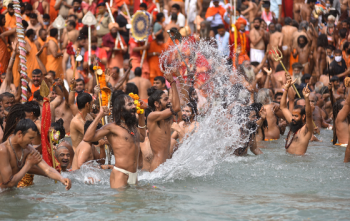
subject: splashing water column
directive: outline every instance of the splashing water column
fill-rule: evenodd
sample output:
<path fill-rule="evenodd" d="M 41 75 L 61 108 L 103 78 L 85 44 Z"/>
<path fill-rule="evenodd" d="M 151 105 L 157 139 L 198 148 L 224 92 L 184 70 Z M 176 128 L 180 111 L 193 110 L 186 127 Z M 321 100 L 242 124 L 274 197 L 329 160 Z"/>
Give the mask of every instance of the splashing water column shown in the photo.
<path fill-rule="evenodd" d="M 22 20 L 21 13 L 20 4 L 19 0 L 13 0 L 16 19 L 16 31 L 18 39 L 20 56 L 19 54 L 20 62 L 20 72 L 22 77 L 21 80 L 21 87 L 22 93 L 21 95 L 22 99 L 22 103 L 26 102 L 28 98 L 27 93 L 27 89 L 28 83 L 25 77 L 27 77 L 26 55 L 27 50 L 26 52 L 25 46 L 26 42 L 24 39 L 24 28 L 22 24 Z"/>

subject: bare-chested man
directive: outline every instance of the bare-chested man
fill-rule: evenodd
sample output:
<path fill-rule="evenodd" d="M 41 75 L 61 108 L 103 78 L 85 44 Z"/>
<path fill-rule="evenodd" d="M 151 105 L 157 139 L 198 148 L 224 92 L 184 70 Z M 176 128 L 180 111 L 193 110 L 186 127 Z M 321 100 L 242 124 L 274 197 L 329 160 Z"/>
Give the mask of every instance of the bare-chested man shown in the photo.
<path fill-rule="evenodd" d="M 295 106 L 292 113 L 288 109 L 286 103 L 287 96 L 288 92 L 291 88 L 291 86 L 295 81 L 288 80 L 284 86 L 284 90 L 283 95 L 281 101 L 280 109 L 281 109 L 285 117 L 287 122 L 290 123 L 290 130 L 288 134 L 286 143 L 285 147 L 287 152 L 291 154 L 300 155 L 304 155 L 307 150 L 308 144 L 313 134 L 314 126 L 313 127 L 311 105 L 310 106 L 309 96 L 310 92 L 307 85 L 303 90 L 303 95 L 305 99 L 305 108 L 300 106 Z"/>
<path fill-rule="evenodd" d="M 73 171 L 81 168 L 82 165 L 87 162 L 95 160 L 101 165 L 104 165 L 106 156 L 105 146 L 105 142 L 103 138 L 102 139 L 96 142 L 87 142 L 83 140 L 80 142 L 76 149 L 73 161 L 72 168 Z M 84 131 L 85 133 L 90 125 L 91 125 L 92 121 L 86 121 L 85 125 L 84 126 Z M 98 124 L 96 130 L 100 129 L 102 126 L 102 124 Z M 100 154 L 97 150 L 96 147 L 100 148 Z"/>
<path fill-rule="evenodd" d="M 326 53 L 326 48 L 328 44 L 327 40 L 327 36 L 324 34 L 322 34 L 318 37 L 317 42 L 317 48 L 315 54 L 316 54 L 315 59 L 315 69 L 316 75 L 318 79 L 322 77 L 327 77 L 328 79 L 328 76 L 321 76 L 323 75 L 323 71 L 325 70 L 327 66 Z"/>
<path fill-rule="evenodd" d="M 304 73 L 309 73 L 309 57 L 311 49 L 309 42 L 306 36 L 304 35 L 300 35 L 297 40 L 297 44 L 295 47 L 293 44 L 293 56 L 295 59 L 298 55 L 298 62 L 302 64 L 304 67 Z"/>
<path fill-rule="evenodd" d="M 72 146 L 74 150 L 75 153 L 76 149 L 76 148 L 83 139 L 84 135 L 84 125 L 86 121 L 87 120 L 91 120 L 91 116 L 88 114 L 91 112 L 92 108 L 92 97 L 90 94 L 86 93 L 83 92 L 78 95 L 76 101 L 77 99 L 77 104 L 78 114 L 76 114 L 70 123 L 70 131 L 72 143 Z M 73 93 L 71 90 L 70 92 L 70 97 Z"/>
<path fill-rule="evenodd" d="M 253 22 L 256 17 L 256 15 L 258 8 L 256 4 L 250 0 L 243 0 L 242 3 L 242 4 L 247 6 L 249 7 L 240 13 L 245 16 L 247 18 L 248 18 L 249 23 L 253 23 Z"/>
<path fill-rule="evenodd" d="M 251 49 L 250 50 L 250 61 L 252 62 L 256 62 L 254 61 L 261 63 L 265 55 L 265 46 L 264 39 L 265 31 L 260 27 L 261 25 L 261 19 L 259 18 L 255 18 L 254 21 L 254 25 L 253 23 L 254 28 L 252 28 L 249 34 L 250 42 L 251 40 L 250 45 Z"/>
<path fill-rule="evenodd" d="M 174 131 L 171 137 L 171 146 L 170 153 L 171 155 L 175 152 L 178 147 L 178 145 L 182 143 L 184 138 L 188 137 L 189 136 L 195 132 L 199 128 L 199 124 L 195 119 L 196 113 L 198 112 L 195 106 L 191 103 L 187 103 L 183 108 L 182 106 L 182 120 L 179 124 L 174 122 L 171 127 Z M 179 142 L 176 142 L 178 138 Z"/>
<path fill-rule="evenodd" d="M 75 43 L 79 35 L 79 31 L 77 30 L 76 29 L 76 25 L 75 21 L 68 21 L 67 26 L 63 35 L 63 41 L 62 48 L 66 48 L 69 42 Z"/>
<path fill-rule="evenodd" d="M 139 91 L 139 96 L 141 100 L 143 100 L 148 99 L 147 90 L 148 89 L 152 87 L 151 82 L 147 79 L 141 77 L 142 73 L 142 71 L 140 67 L 136 67 L 134 72 L 135 76 L 136 77 L 132 79 L 128 82 L 130 83 L 134 83 L 137 87 Z"/>
<path fill-rule="evenodd" d="M 27 30 L 32 29 L 35 31 L 36 35 L 36 38 L 39 34 L 39 30 L 43 27 L 42 26 L 38 21 L 38 17 L 37 14 L 33 13 L 31 13 L 29 17 L 30 17 L 30 20 L 29 25 L 27 29 Z"/>
<path fill-rule="evenodd" d="M 315 93 L 311 93 L 309 97 L 310 103 L 313 104 L 314 108 L 313 113 L 313 120 L 316 126 L 316 127 L 321 128 L 330 128 L 328 127 L 332 126 L 325 122 L 325 121 L 323 117 L 321 108 L 318 106 L 317 105 L 318 98 Z"/>
<path fill-rule="evenodd" d="M 293 16 L 295 20 L 299 23 L 302 21 L 300 13 L 301 11 L 301 7 L 307 7 L 306 3 L 305 5 L 305 0 L 294 0 L 293 3 Z"/>
<path fill-rule="evenodd" d="M 121 94 L 115 98 L 113 109 L 113 117 L 115 122 L 107 124 L 100 129 L 96 131 L 96 128 L 101 119 L 110 113 L 107 107 L 102 107 L 99 113 L 93 122 L 89 127 L 85 134 L 84 139 L 85 142 L 94 142 L 98 141 L 106 136 L 113 150 L 115 158 L 115 165 L 111 173 L 110 180 L 110 184 L 111 188 L 119 188 L 124 187 L 128 184 L 133 185 L 137 184 L 137 172 L 140 149 L 140 142 L 144 142 L 146 134 L 146 127 L 144 114 L 139 114 L 137 120 L 136 115 L 136 107 L 133 100 L 129 95 Z"/>
<path fill-rule="evenodd" d="M 82 19 L 87 12 L 87 8 L 82 8 L 82 0 L 73 0 L 73 8 L 69 9 L 68 14 L 69 16 L 74 14 L 75 15 L 76 15 L 78 19 Z"/>
<path fill-rule="evenodd" d="M 312 11 L 313 11 L 315 6 L 316 0 L 307 0 L 307 3 L 301 6 L 303 7 L 300 7 L 300 12 L 301 20 L 304 21 L 310 22 L 311 20 L 312 15 Z"/>
<path fill-rule="evenodd" d="M 164 77 L 170 82 L 171 88 L 172 99 L 170 102 L 169 96 L 163 91 L 154 89 L 149 98 L 148 101 L 149 106 L 152 110 L 147 119 L 147 125 L 149 132 L 149 137 L 150 143 L 154 156 L 151 165 L 150 171 L 155 170 L 159 165 L 163 163 L 168 159 L 170 155 L 171 135 L 171 128 L 173 117 L 180 110 L 180 102 L 179 95 L 177 89 L 176 84 L 171 74 L 168 74 Z M 179 76 L 179 73 L 176 74 Z"/>
<path fill-rule="evenodd" d="M 278 104 L 274 103 L 271 98 L 269 89 L 264 88 L 259 90 L 257 97 L 257 101 L 262 104 L 263 104 L 263 107 L 266 112 L 267 127 L 264 127 L 265 141 L 275 140 L 280 138 L 280 130 L 278 124 L 276 113 L 279 108 L 278 109 Z"/>
<path fill-rule="evenodd" d="M 30 101 L 30 102 L 25 103 L 25 110 L 26 118 L 32 120 L 35 124 L 37 126 L 38 132 L 36 137 L 34 138 L 32 143 L 33 147 L 37 149 L 41 143 L 41 132 L 40 107 L 38 103 L 34 101 Z"/>
<path fill-rule="evenodd" d="M 350 113 L 350 96 L 348 95 L 345 101 L 341 102 L 339 106 L 341 108 L 336 118 L 335 123 L 336 133 L 338 140 L 338 144 L 342 146 L 346 146 L 348 144 L 349 134 L 348 128 L 349 124 L 350 116 L 349 111 Z"/>
<path fill-rule="evenodd" d="M 282 32 L 282 27 L 280 24 L 276 24 L 275 28 L 275 32 L 271 33 L 270 35 L 269 44 L 267 49 L 268 51 L 276 49 L 276 50 L 278 49 L 282 51 L 282 45 L 284 36 Z M 272 58 L 272 54 L 269 54 L 270 64 L 273 64 L 274 69 L 276 69 L 276 68 L 279 63 Z"/>
<path fill-rule="evenodd" d="M 288 17 L 283 21 L 285 21 L 285 25 L 282 27 L 282 31 L 283 37 L 282 44 L 283 62 L 286 66 L 287 67 L 289 67 L 289 61 L 290 55 L 292 51 L 293 38 L 293 34 L 297 32 L 297 28 L 293 26 L 292 25 L 292 19 Z"/>
<path fill-rule="evenodd" d="M 0 145 L 0 189 L 16 187 L 18 182 L 24 177 L 26 173 L 43 175 L 55 180 L 59 181 L 66 186 L 66 189 L 69 190 L 71 186 L 71 182 L 68 178 L 64 178 L 53 168 L 47 165 L 42 159 L 40 153 L 30 146 L 29 146 L 37 135 L 38 130 L 35 124 L 29 119 L 22 119 L 17 124 L 14 131 L 14 134 L 7 140 Z"/>

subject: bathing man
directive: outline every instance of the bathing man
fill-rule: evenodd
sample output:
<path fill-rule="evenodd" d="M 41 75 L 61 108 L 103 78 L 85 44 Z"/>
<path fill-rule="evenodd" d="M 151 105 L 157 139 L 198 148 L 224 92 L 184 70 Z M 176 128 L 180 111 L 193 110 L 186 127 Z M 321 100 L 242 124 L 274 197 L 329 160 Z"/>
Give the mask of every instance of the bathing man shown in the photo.
<path fill-rule="evenodd" d="M 140 142 L 144 142 L 146 133 L 145 124 L 145 119 L 144 114 L 139 114 L 137 120 L 136 113 L 136 107 L 132 98 L 124 93 L 115 98 L 113 109 L 113 113 L 114 123 L 110 123 L 104 126 L 100 129 L 96 131 L 98 124 L 104 116 L 109 115 L 109 109 L 106 107 L 101 107 L 98 115 L 88 128 L 84 136 L 83 141 L 90 143 L 91 142 L 97 142 L 106 136 L 113 150 L 115 158 L 115 165 L 110 177 L 110 184 L 111 188 L 120 188 L 125 186 L 128 184 L 137 184 L 137 174 L 138 162 L 140 151 Z"/>
<path fill-rule="evenodd" d="M 313 134 L 314 127 L 312 120 L 312 114 L 311 107 L 309 99 L 310 91 L 307 84 L 305 88 L 304 88 L 302 92 L 305 100 L 305 108 L 296 104 L 291 114 L 288 109 L 286 103 L 287 94 L 289 89 L 292 89 L 291 86 L 295 81 L 288 80 L 284 86 L 284 90 L 283 95 L 281 101 L 280 109 L 281 109 L 285 117 L 287 122 L 290 123 L 290 130 L 287 136 L 287 139 L 285 147 L 287 152 L 292 154 L 299 155 L 303 155 L 306 153 L 309 141 Z"/>

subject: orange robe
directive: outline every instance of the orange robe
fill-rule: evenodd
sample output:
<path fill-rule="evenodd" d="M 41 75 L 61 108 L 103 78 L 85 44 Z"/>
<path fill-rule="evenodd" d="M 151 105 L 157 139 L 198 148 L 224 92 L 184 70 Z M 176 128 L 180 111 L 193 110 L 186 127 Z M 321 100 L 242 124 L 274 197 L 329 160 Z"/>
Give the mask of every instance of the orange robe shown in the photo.
<path fill-rule="evenodd" d="M 50 22 L 53 23 L 55 19 L 56 19 L 58 15 L 58 11 L 57 10 L 56 11 L 54 7 L 56 3 L 56 0 L 51 0 L 50 3 L 49 8 Z"/>
<path fill-rule="evenodd" d="M 27 43 L 30 47 L 31 48 L 26 57 L 27 61 L 26 64 L 28 69 L 27 70 L 27 74 L 29 78 L 32 78 L 32 71 L 35 69 L 40 69 L 39 65 L 36 58 L 36 55 L 38 51 L 36 46 L 34 42 L 32 42 L 26 37 L 25 39 Z"/>
<path fill-rule="evenodd" d="M 130 58 L 132 58 L 132 71 L 135 71 L 135 67 L 136 68 L 141 66 L 142 55 L 143 51 L 138 52 L 134 52 L 133 49 L 133 48 L 142 46 L 140 45 L 142 44 L 143 46 L 145 42 L 137 42 L 132 38 L 130 38 L 129 43 L 129 50 Z M 148 79 L 149 79 L 149 65 L 147 59 L 147 54 L 146 52 L 145 57 L 143 62 L 142 71 L 142 77 Z M 152 36 L 150 36 L 149 39 L 149 43 L 151 43 L 150 39 L 152 39 Z"/>
<path fill-rule="evenodd" d="M 155 77 L 159 76 L 163 76 L 163 74 L 160 69 L 159 58 L 158 54 L 154 56 L 150 56 L 148 59 L 148 61 L 150 68 L 150 80 L 152 85 L 153 85 L 153 81 Z M 165 46 L 166 46 L 164 43 L 160 44 L 157 43 L 157 41 L 152 41 L 150 45 L 150 47 L 147 53 L 149 55 L 150 55 L 155 52 L 157 53 L 161 53 L 165 50 Z"/>
<path fill-rule="evenodd" d="M 227 24 L 224 19 L 224 15 L 226 11 L 227 10 L 223 7 L 219 5 L 218 7 L 214 7 L 214 6 L 207 9 L 207 11 L 205 15 L 205 18 L 211 17 L 219 13 L 222 19 L 223 23 L 226 27 L 227 29 Z"/>
<path fill-rule="evenodd" d="M 19 63 L 20 61 L 18 53 L 16 56 L 12 70 L 13 76 L 13 81 L 15 86 L 18 87 L 20 84 L 20 74 Z"/>
<path fill-rule="evenodd" d="M 8 65 L 9 60 L 10 58 L 10 54 L 7 47 L 7 44 L 0 40 L 0 72 L 6 72 Z M 6 28 L 0 27 L 0 33 L 4 33 L 2 32 L 6 31 Z"/>
<path fill-rule="evenodd" d="M 47 62 L 45 66 L 47 71 L 51 71 L 49 70 L 55 71 L 56 75 L 56 78 L 64 79 L 64 74 L 62 68 L 62 56 L 56 58 L 52 55 L 47 55 Z M 58 53 L 60 53 L 60 50 L 58 46 L 58 42 L 57 39 L 54 38 L 49 36 L 48 38 L 47 36 L 47 41 L 49 41 L 51 40 L 55 42 L 57 46 L 58 50 L 57 54 Z"/>
<path fill-rule="evenodd" d="M 45 47 L 39 57 L 42 62 L 44 66 L 46 66 L 47 60 L 47 48 Z M 45 42 L 39 37 L 38 36 L 38 41 L 41 47 L 48 41 Z"/>
<path fill-rule="evenodd" d="M 32 94 L 30 98 L 29 97 L 28 101 L 32 101 L 33 100 L 34 92 L 38 91 L 40 88 L 40 84 L 37 88 L 33 83 L 31 87 L 31 92 Z"/>
<path fill-rule="evenodd" d="M 16 19 L 15 15 L 11 16 L 7 13 L 6 12 L 5 19 L 6 21 L 5 26 L 7 29 L 16 28 Z"/>

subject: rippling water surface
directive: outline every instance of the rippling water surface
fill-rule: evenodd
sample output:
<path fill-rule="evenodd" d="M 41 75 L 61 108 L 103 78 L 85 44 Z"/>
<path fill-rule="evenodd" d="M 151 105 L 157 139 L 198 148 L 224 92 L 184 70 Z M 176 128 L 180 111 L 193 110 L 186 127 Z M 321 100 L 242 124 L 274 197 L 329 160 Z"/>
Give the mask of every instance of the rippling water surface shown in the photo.
<path fill-rule="evenodd" d="M 0 193 L 0 219 L 56 219 L 61 220 L 68 219 L 91 220 L 239 220 L 349 220 L 350 211 L 349 170 L 350 165 L 342 163 L 345 147 L 333 147 L 330 143 L 331 131 L 322 131 L 319 137 L 324 141 L 320 143 L 311 143 L 306 156 L 300 157 L 290 155 L 285 153 L 283 140 L 268 142 L 264 142 L 263 156 L 229 157 L 214 166 L 212 172 L 198 176 L 175 176 L 171 179 L 164 178 L 160 175 L 153 177 L 147 173 L 141 175 L 139 185 L 119 192 L 109 188 L 109 171 L 99 171 L 87 170 L 73 174 L 64 174 L 72 179 L 73 185 L 71 191 L 65 191 L 63 186 L 45 178 L 36 176 L 34 186 Z M 98 184 L 90 185 L 84 184 L 84 178 L 92 176 L 101 180 Z M 201 167 L 206 167 L 206 161 L 202 161 Z M 162 174 L 162 169 L 157 172 Z M 171 162 L 166 162 L 165 166 Z"/>

